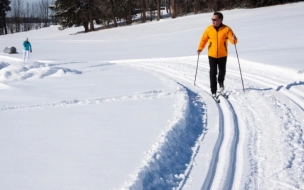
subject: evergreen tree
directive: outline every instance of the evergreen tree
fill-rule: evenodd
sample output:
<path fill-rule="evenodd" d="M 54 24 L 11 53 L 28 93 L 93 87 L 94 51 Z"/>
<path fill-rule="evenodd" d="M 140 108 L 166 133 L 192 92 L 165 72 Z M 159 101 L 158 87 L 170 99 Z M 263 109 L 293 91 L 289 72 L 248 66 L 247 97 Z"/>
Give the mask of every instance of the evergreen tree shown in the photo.
<path fill-rule="evenodd" d="M 0 0 L 0 35 L 1 33 L 3 34 L 7 34 L 6 18 L 6 13 L 11 10 L 10 5 L 10 0 Z"/>
<path fill-rule="evenodd" d="M 59 22 L 63 29 L 74 26 L 81 26 L 81 25 L 85 28 L 85 32 L 96 30 L 94 28 L 94 20 L 96 20 L 101 11 L 100 10 L 100 5 L 98 1 L 99 0 L 56 0 L 55 3 L 55 10 L 56 14 L 54 15 L 58 18 Z M 90 29 L 89 27 L 90 24 Z"/>

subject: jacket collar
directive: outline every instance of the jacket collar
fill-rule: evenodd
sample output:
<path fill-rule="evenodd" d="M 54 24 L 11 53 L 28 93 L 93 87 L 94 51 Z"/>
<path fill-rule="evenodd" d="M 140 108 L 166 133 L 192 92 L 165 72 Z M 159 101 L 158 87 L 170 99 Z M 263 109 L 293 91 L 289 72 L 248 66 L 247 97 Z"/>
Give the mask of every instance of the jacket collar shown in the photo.
<path fill-rule="evenodd" d="M 222 22 L 221 25 L 217 27 L 215 25 L 214 27 L 216 31 L 217 29 L 217 31 L 223 26 L 224 26 Z"/>

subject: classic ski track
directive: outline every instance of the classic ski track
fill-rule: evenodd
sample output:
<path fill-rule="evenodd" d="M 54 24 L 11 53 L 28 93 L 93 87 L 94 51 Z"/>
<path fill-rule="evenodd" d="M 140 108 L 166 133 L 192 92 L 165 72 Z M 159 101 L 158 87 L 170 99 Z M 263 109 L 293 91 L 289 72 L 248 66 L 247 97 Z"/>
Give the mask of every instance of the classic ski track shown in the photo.
<path fill-rule="evenodd" d="M 293 85 L 299 84 L 297 82 L 293 82 L 289 83 L 283 82 L 283 80 L 276 80 L 271 78 L 264 75 L 256 75 L 244 72 L 243 71 L 243 76 L 244 80 L 246 83 L 251 82 L 267 88 L 272 89 L 275 93 L 274 95 L 276 99 L 281 100 L 287 100 L 292 103 L 296 106 L 303 111 L 304 111 L 304 94 L 301 88 L 293 88 Z M 228 72 L 232 79 L 233 78 L 240 78 L 240 74 L 238 70 L 237 71 L 235 67 L 235 70 L 229 69 Z M 237 184 L 234 184 L 233 188 L 238 189 L 240 184 L 235 183 Z M 257 182 L 255 179 L 253 183 L 255 187 L 258 187 Z M 238 169 L 236 173 L 236 177 L 241 175 Z M 205 71 L 206 70 L 209 69 L 207 68 L 209 67 L 204 65 L 203 67 Z M 285 104 L 288 106 L 286 107 L 291 107 L 292 105 Z M 194 67 L 195 67 L 195 64 L 190 64 Z M 237 99 L 238 102 L 242 99 Z M 241 158 L 240 157 L 240 162 L 242 162 Z M 237 154 L 238 156 L 239 158 L 239 154 Z M 234 101 L 234 96 L 233 99 Z"/>
<path fill-rule="evenodd" d="M 134 94 L 118 96 L 114 97 L 105 97 L 90 99 L 79 100 L 77 99 L 65 100 L 46 104 L 26 105 L 3 106 L 0 107 L 0 111 L 7 111 L 26 110 L 32 110 L 43 109 L 59 107 L 63 108 L 67 108 L 73 106 L 93 105 L 98 104 L 109 102 L 125 101 L 136 100 L 150 99 L 163 98 L 167 97 L 174 96 L 174 94 L 179 93 L 179 91 L 175 89 L 171 89 L 173 90 L 156 90 L 144 92 L 134 93 Z"/>
<path fill-rule="evenodd" d="M 235 112 L 231 103 L 226 99 L 220 96 L 221 101 L 220 105 L 216 103 L 218 109 L 219 115 L 219 134 L 216 143 L 214 147 L 211 161 L 209 169 L 205 180 L 202 187 L 203 190 L 208 189 L 226 189 L 228 186 L 228 189 L 232 189 L 234 180 L 234 176 L 236 169 L 236 160 L 237 150 L 239 135 L 237 116 Z M 170 77 L 191 83 L 193 79 L 189 79 L 189 74 L 184 72 L 180 72 L 167 67 L 158 65 L 145 63 L 146 64 L 131 64 L 131 65 L 153 72 L 157 72 Z M 209 87 L 201 82 L 197 81 L 196 86 L 202 89 L 207 92 L 209 91 Z"/>
<path fill-rule="evenodd" d="M 269 87 L 276 90 L 276 91 L 281 93 L 296 104 L 303 110 L 304 110 L 304 93 L 296 89 L 291 89 L 293 90 L 287 89 L 287 86 L 290 84 L 285 85 L 281 83 L 277 82 L 274 81 L 268 78 L 262 76 L 258 76 L 244 72 L 242 74 L 244 79 L 247 81 L 249 81 Z M 234 75 L 232 76 L 240 78 L 240 74 L 239 71 L 231 70 L 233 69 L 228 69 L 229 75 Z M 209 69 L 209 67 L 204 65 L 200 65 L 198 66 L 205 69 Z M 195 66 L 195 64 L 183 62 L 183 64 L 187 64 L 190 65 Z"/>
<path fill-rule="evenodd" d="M 252 75 L 245 74 L 245 79 L 253 82 L 258 83 L 262 85 L 269 86 L 284 95 L 296 104 L 303 110 L 304 110 L 304 106 L 303 93 L 299 94 L 301 93 L 297 90 L 296 89 L 291 92 L 290 90 L 286 89 L 286 86 L 282 85 L 281 84 L 270 80 L 264 77 L 256 77 Z"/>

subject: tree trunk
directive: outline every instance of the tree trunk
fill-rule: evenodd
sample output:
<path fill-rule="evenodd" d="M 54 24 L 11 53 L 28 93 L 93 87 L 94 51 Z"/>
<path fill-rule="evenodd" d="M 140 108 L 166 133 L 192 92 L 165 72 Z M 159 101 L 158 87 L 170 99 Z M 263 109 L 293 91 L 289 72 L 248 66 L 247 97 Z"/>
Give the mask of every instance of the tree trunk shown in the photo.
<path fill-rule="evenodd" d="M 90 31 L 95 31 L 94 25 L 94 21 L 92 16 L 92 12 L 90 10 L 89 15 L 89 21 L 90 27 Z"/>
<path fill-rule="evenodd" d="M 198 4 L 198 0 L 194 0 L 194 14 L 197 14 L 198 12 L 199 7 L 198 6 L 199 2 Z"/>
<path fill-rule="evenodd" d="M 4 11 L 3 13 L 3 22 L 4 34 L 8 34 L 7 29 L 6 17 L 6 13 Z"/>
<path fill-rule="evenodd" d="M 170 14 L 171 16 L 171 7 L 170 9 L 171 5 L 171 0 L 166 0 L 166 12 Z"/>
<path fill-rule="evenodd" d="M 125 20 L 127 26 L 128 24 L 128 16 L 126 10 L 124 14 L 124 18 Z"/>
<path fill-rule="evenodd" d="M 147 19 L 146 16 L 146 0 L 142 0 L 142 9 L 143 13 L 142 11 L 143 15 L 142 22 L 145 23 Z"/>
<path fill-rule="evenodd" d="M 0 35 L 3 35 L 4 33 L 4 19 L 3 15 L 5 14 L 3 14 L 4 12 L 5 11 L 1 12 L 0 13 L 1 14 L 0 19 Z"/>
<path fill-rule="evenodd" d="M 177 11 L 176 13 L 177 9 L 176 9 L 177 5 L 176 6 L 177 2 L 176 1 L 178 0 L 172 0 L 172 3 L 171 8 L 172 12 L 171 16 L 172 18 L 176 18 L 177 14 Z"/>
<path fill-rule="evenodd" d="M 131 26 L 132 22 L 132 9 L 131 5 L 129 5 L 128 16 L 128 20 L 129 20 L 128 22 Z"/>
<path fill-rule="evenodd" d="M 85 33 L 89 32 L 89 25 L 88 27 L 89 23 L 87 22 L 83 22 L 83 25 L 85 29 Z"/>
<path fill-rule="evenodd" d="M 115 27 L 119 26 L 117 24 L 116 17 L 116 13 L 115 9 L 114 2 L 113 0 L 110 0 L 111 6 L 112 11 L 111 9 L 112 13 L 112 15 L 114 23 L 114 27 Z"/>
<path fill-rule="evenodd" d="M 157 20 L 159 21 L 161 18 L 160 3 L 160 0 L 157 0 Z"/>

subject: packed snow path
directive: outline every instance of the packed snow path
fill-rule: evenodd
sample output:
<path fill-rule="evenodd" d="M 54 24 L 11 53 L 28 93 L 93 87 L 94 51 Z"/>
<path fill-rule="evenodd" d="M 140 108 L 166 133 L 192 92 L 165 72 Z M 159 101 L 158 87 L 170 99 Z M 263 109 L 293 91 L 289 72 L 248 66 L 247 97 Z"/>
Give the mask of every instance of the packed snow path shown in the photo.
<path fill-rule="evenodd" d="M 246 93 L 243 92 L 237 60 L 233 58 L 228 59 L 225 87 L 231 94 L 228 100 L 220 96 L 221 103 L 217 104 L 210 96 L 208 66 L 207 57 L 201 56 L 199 64 L 196 86 L 193 85 L 197 57 L 168 58 L 160 59 L 113 61 L 116 63 L 127 64 L 152 73 L 161 78 L 167 78 L 174 81 L 190 91 L 201 96 L 201 104 L 205 104 L 207 111 L 201 116 L 207 118 L 206 136 L 214 129 L 218 130 L 217 140 L 214 144 L 211 159 L 206 161 L 197 155 L 209 154 L 203 147 L 199 147 L 188 167 L 185 177 L 180 183 L 178 189 L 234 189 L 266 189 L 271 187 L 299 189 L 304 189 L 304 157 L 303 153 L 304 149 L 303 129 L 304 123 L 303 117 L 304 109 L 304 102 L 303 73 L 281 68 L 269 66 L 263 66 L 259 64 L 241 60 L 244 81 Z M 207 163 L 208 171 L 201 171 L 202 177 L 194 179 L 191 177 L 195 170 L 200 170 L 199 163 Z M 197 138 L 199 145 L 203 143 L 205 138 Z M 207 112 L 215 108 L 216 106 L 217 111 Z M 215 115 L 208 115 L 208 113 L 218 113 Z M 190 113 L 187 117 L 192 117 Z"/>

